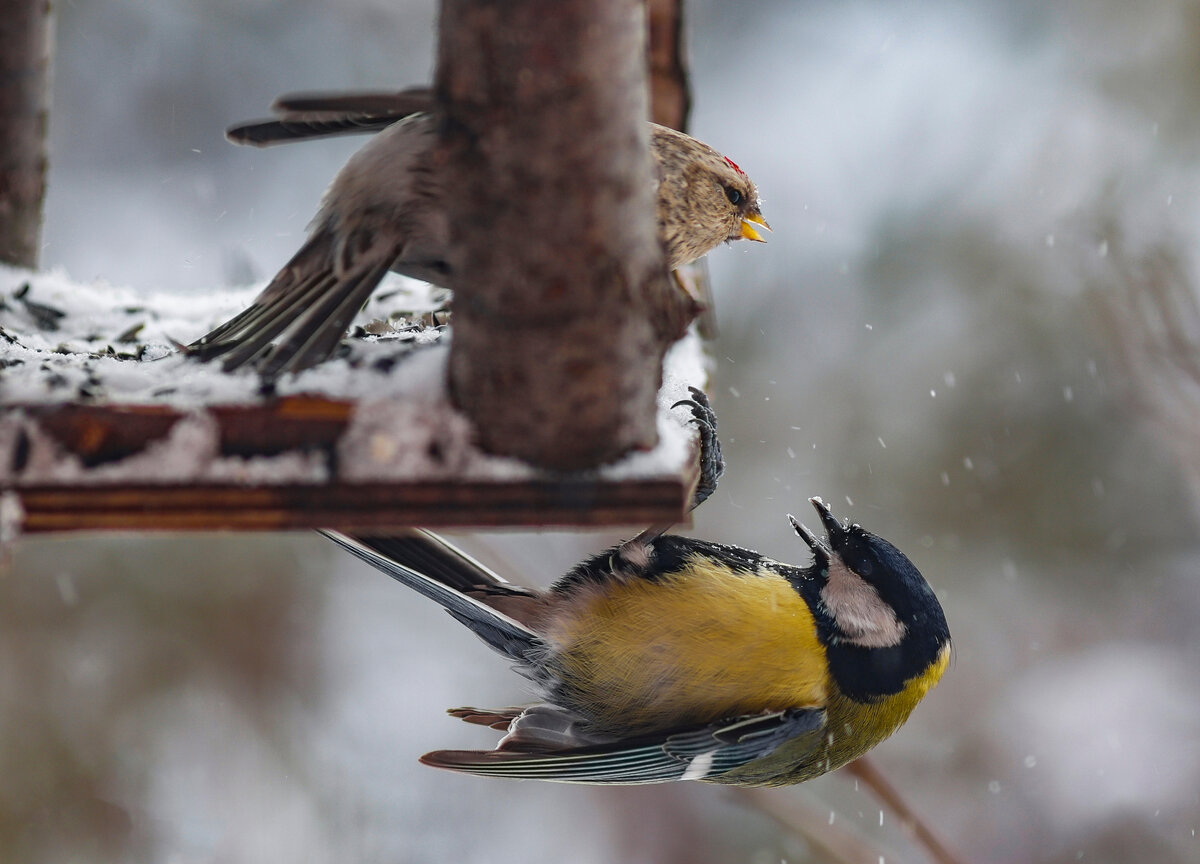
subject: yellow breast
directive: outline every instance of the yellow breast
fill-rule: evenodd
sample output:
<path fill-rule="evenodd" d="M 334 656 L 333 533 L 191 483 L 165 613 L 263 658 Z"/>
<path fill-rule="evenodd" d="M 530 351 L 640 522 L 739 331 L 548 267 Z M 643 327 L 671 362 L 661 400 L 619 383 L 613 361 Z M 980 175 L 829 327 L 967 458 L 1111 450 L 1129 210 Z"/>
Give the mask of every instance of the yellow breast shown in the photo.
<path fill-rule="evenodd" d="M 857 758 L 893 734 L 908 718 L 916 706 L 940 679 L 949 663 L 951 649 L 948 642 L 938 655 L 937 660 L 922 673 L 906 681 L 900 692 L 866 704 L 853 701 L 839 694 L 829 701 L 824 756 L 828 765 L 835 768 Z"/>
<path fill-rule="evenodd" d="M 801 735 L 784 743 L 773 753 L 733 770 L 715 781 L 733 785 L 789 785 L 809 780 L 836 769 L 860 757 L 890 736 L 905 722 L 917 704 L 937 682 L 947 667 L 951 649 L 948 643 L 939 653 L 936 660 L 922 673 L 906 681 L 900 692 L 867 703 L 857 702 L 832 689 L 826 708 L 826 727 L 809 734 Z"/>
<path fill-rule="evenodd" d="M 626 734 L 784 708 L 824 706 L 827 699 L 825 652 L 817 637 L 813 617 L 806 603 L 786 580 L 775 572 L 736 573 L 701 555 L 693 555 L 680 571 L 656 580 L 631 579 L 578 588 L 556 613 L 546 631 L 559 659 L 557 665 L 573 703 L 607 728 Z"/>

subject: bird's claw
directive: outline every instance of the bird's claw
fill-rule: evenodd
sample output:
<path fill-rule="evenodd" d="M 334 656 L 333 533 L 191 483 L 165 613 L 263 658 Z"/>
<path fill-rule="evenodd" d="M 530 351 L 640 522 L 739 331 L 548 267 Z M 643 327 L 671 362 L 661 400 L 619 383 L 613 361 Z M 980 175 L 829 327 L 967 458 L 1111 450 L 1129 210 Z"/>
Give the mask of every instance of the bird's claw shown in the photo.
<path fill-rule="evenodd" d="M 672 405 L 672 409 L 684 406 L 690 409 L 691 419 L 698 431 L 700 443 L 699 463 L 700 467 L 699 477 L 694 493 L 690 509 L 695 509 L 714 492 L 725 468 L 721 447 L 717 432 L 717 419 L 706 394 L 696 387 L 688 387 L 691 398 L 678 401 Z"/>

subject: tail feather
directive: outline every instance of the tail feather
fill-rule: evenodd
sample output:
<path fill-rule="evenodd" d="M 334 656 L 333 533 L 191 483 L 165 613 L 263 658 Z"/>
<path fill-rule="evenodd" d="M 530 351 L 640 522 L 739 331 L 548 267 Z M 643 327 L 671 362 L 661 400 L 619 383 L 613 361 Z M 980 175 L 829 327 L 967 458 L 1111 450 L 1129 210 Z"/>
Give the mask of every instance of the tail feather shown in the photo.
<path fill-rule="evenodd" d="M 334 531 L 320 530 L 321 533 L 360 559 L 445 608 L 447 612 L 465 625 L 494 650 L 526 666 L 535 667 L 547 655 L 548 646 L 536 632 L 524 624 L 482 601 L 466 594 L 432 576 L 419 571 L 376 551 L 366 541 Z"/>
<path fill-rule="evenodd" d="M 318 117 L 314 116 L 309 118 L 295 117 L 249 121 L 228 128 L 225 133 L 228 140 L 237 144 L 264 147 L 287 143 L 353 134 L 361 134 L 378 132 L 407 115 L 381 117 L 358 115 Z"/>
<path fill-rule="evenodd" d="M 413 568 L 462 593 L 500 591 L 533 596 L 531 592 L 509 583 L 494 572 L 437 534 L 418 528 L 403 533 L 380 536 L 355 535 L 357 540 L 380 554 Z"/>
<path fill-rule="evenodd" d="M 300 92 L 285 94 L 276 98 L 272 106 L 273 112 L 284 114 L 355 114 L 380 116 L 393 115 L 404 115 L 432 110 L 434 103 L 434 93 L 430 87 L 414 87 L 399 91 L 328 91 Z"/>
<path fill-rule="evenodd" d="M 235 143 L 263 147 L 283 143 L 342 135 L 377 132 L 407 116 L 432 110 L 434 103 L 432 91 L 428 88 L 414 88 L 397 92 L 326 93 L 303 93 L 287 94 L 278 98 L 271 108 L 278 117 L 239 124 L 229 128 L 225 136 Z"/>
<path fill-rule="evenodd" d="M 448 714 L 470 724 L 485 726 L 500 731 L 507 731 L 512 723 L 522 714 L 525 708 L 519 707 L 511 707 L 499 709 L 482 709 L 471 707 L 463 707 L 447 710 Z"/>

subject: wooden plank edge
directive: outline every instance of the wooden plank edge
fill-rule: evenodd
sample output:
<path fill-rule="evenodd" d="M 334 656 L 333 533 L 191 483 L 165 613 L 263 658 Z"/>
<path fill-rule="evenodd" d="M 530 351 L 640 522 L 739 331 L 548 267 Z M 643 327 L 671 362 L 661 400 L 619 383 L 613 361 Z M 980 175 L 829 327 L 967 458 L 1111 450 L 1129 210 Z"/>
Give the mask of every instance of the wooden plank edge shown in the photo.
<path fill-rule="evenodd" d="M 279 531 L 322 527 L 349 531 L 388 530 L 414 526 L 429 527 L 608 526 L 683 521 L 690 485 L 685 477 L 614 481 L 575 480 L 510 483 L 453 481 L 397 484 L 354 484 L 249 486 L 233 484 L 170 486 L 147 484 L 8 486 L 3 492 L 17 495 L 23 515 L 19 530 L 26 533 L 93 531 Z"/>

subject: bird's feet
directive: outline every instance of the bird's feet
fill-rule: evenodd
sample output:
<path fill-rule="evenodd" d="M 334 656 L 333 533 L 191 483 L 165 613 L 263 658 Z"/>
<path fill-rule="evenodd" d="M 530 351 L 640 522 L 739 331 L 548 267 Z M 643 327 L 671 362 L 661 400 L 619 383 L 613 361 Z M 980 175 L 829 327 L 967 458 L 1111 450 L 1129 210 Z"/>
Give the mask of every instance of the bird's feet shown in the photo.
<path fill-rule="evenodd" d="M 691 421 L 697 427 L 700 443 L 700 452 L 699 456 L 700 472 L 690 509 L 695 509 L 714 492 L 725 468 L 721 447 L 717 432 L 717 419 L 706 394 L 698 388 L 688 387 L 691 398 L 678 401 L 670 407 L 674 408 L 685 406 L 690 409 Z"/>

